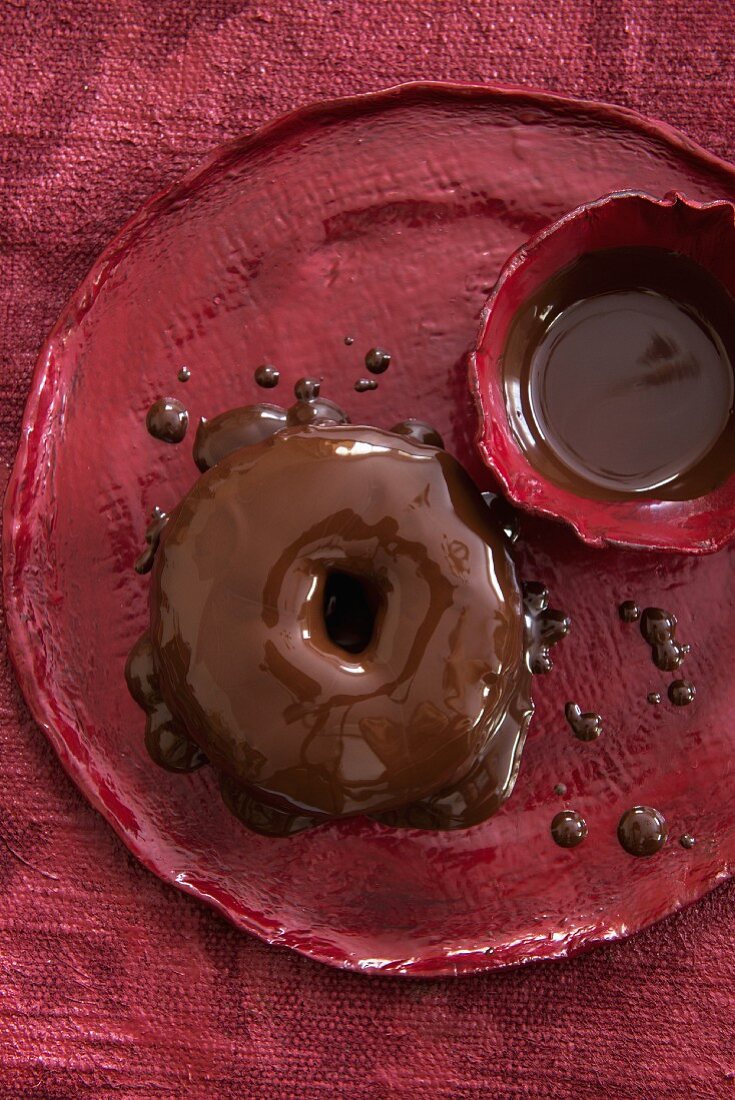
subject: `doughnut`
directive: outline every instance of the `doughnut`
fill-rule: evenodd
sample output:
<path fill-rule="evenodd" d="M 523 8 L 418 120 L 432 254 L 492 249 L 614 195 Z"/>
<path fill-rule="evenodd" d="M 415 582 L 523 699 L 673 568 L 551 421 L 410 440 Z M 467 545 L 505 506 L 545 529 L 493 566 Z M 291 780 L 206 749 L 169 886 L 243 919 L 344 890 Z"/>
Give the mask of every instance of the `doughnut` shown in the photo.
<path fill-rule="evenodd" d="M 461 829 L 491 816 L 511 791 L 532 709 L 523 602 L 504 532 L 462 466 L 447 453 L 409 435 L 314 418 L 267 415 L 272 435 L 238 446 L 232 418 L 225 425 L 230 444 L 200 457 L 205 472 L 168 518 L 159 538 L 150 582 L 150 629 L 137 644 L 128 663 L 128 685 L 148 716 L 146 744 L 163 766 L 170 745 L 174 771 L 208 762 L 217 771 L 225 803 L 254 831 L 281 837 L 327 821 L 368 814 L 389 825 Z"/>

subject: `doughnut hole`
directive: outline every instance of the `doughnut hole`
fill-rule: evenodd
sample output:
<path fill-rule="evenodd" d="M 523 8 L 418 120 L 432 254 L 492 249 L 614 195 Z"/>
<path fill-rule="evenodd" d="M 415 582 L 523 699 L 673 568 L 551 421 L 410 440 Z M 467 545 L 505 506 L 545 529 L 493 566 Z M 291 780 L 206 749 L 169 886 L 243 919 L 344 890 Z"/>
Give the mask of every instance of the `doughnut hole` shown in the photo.
<path fill-rule="evenodd" d="M 330 641 L 337 647 L 351 654 L 363 653 L 373 639 L 380 611 L 384 604 L 384 594 L 372 578 L 366 575 L 356 574 L 340 569 L 328 569 L 325 576 L 323 596 L 323 610 L 325 630 Z"/>

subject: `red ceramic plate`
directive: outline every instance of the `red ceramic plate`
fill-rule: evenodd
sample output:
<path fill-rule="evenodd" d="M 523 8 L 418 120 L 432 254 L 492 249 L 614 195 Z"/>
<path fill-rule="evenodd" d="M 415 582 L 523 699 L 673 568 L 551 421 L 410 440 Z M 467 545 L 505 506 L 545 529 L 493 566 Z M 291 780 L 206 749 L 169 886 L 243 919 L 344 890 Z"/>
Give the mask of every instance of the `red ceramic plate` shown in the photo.
<path fill-rule="evenodd" d="M 633 187 L 659 196 L 675 188 L 696 199 L 735 198 L 735 172 L 674 133 L 625 111 L 515 90 L 422 85 L 326 104 L 297 113 L 217 152 L 179 185 L 147 205 L 103 254 L 59 321 L 39 360 L 6 507 L 4 581 L 12 654 L 25 696 L 72 777 L 137 856 L 162 878 L 215 906 L 242 928 L 336 966 L 413 975 L 452 974 L 562 956 L 633 931 L 695 899 L 731 873 L 735 844 L 731 770 L 735 689 L 730 669 L 735 617 L 728 595 L 735 580 L 735 556 L 730 550 L 702 559 L 590 550 L 557 524 L 524 517 L 519 549 L 521 576 L 548 582 L 554 602 L 574 616 L 573 633 L 557 650 L 555 671 L 536 682 L 537 709 L 515 793 L 495 819 L 464 833 L 397 832 L 362 818 L 277 841 L 249 834 L 225 810 L 207 769 L 187 777 L 165 774 L 150 763 L 143 748 L 141 715 L 122 681 L 125 655 L 146 622 L 147 581 L 132 572 L 151 508 L 172 506 L 196 477 L 189 447 L 158 444 L 144 431 L 144 413 L 154 397 L 182 396 L 195 419 L 257 397 L 251 371 L 264 360 L 278 363 L 284 398 L 297 376 L 319 371 L 327 395 L 348 407 L 354 418 L 386 426 L 409 415 L 432 420 L 485 487 L 489 476 L 474 452 L 475 420 L 463 363 L 484 302 L 502 263 L 520 242 L 565 211 L 606 192 Z M 679 616 L 681 638 L 693 645 L 685 669 L 699 690 L 691 707 L 649 706 L 645 694 L 666 685 L 636 627 L 619 622 L 616 609 L 623 597 L 671 608 Z M 672 835 L 660 855 L 636 861 L 619 848 L 615 829 L 622 811 L 641 802 L 665 813 Z M 577 850 L 561 850 L 550 840 L 550 819 L 566 805 L 585 814 L 590 836 Z M 603 713 L 606 731 L 596 743 L 575 741 L 563 717 L 567 699 Z M 374 393 L 354 393 L 365 351 L 378 342 L 393 352 L 393 364 Z M 687 830 L 699 839 L 691 852 L 675 842 Z M 186 386 L 175 378 L 183 363 L 192 370 Z"/>

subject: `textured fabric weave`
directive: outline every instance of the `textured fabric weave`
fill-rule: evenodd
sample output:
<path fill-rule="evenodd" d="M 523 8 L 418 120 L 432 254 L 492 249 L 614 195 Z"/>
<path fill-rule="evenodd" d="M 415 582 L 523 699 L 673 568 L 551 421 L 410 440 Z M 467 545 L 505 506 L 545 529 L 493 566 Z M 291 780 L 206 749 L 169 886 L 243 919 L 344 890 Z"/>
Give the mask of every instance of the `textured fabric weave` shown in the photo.
<path fill-rule="evenodd" d="M 338 973 L 256 942 L 141 869 L 67 779 L 19 697 L 0 638 L 0 1097 L 123 1097 L 354 1098 L 605 1097 L 646 1098 L 735 1096 L 734 888 L 724 887 L 690 910 L 631 940 L 567 963 L 454 982 L 398 982 Z M 678 126 L 725 158 L 735 156 L 735 5 L 729 0 L 581 0 L 508 2 L 297 0 L 196 0 L 159 3 L 128 0 L 6 0 L 0 6 L 0 489 L 8 478 L 35 356 L 62 305 L 107 240 L 147 196 L 178 177 L 213 147 L 300 103 L 418 78 L 517 82 L 624 104 Z"/>

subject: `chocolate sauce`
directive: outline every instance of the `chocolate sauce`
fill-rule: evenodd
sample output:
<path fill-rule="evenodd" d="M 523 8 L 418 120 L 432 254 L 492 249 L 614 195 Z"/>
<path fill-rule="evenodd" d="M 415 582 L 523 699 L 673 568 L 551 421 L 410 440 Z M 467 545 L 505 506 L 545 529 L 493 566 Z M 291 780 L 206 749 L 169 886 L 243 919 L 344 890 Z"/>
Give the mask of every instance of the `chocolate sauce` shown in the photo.
<path fill-rule="evenodd" d="M 298 380 L 294 386 L 294 394 L 297 400 L 303 402 L 310 402 L 319 397 L 321 388 L 320 380 L 308 377 L 305 377 Z"/>
<path fill-rule="evenodd" d="M 139 574 L 147 574 L 152 568 L 161 535 L 170 517 L 157 506 L 153 511 L 152 517 L 145 534 L 146 548 L 137 559 L 134 565 L 135 571 Z"/>
<path fill-rule="evenodd" d="M 368 351 L 365 357 L 365 365 L 369 372 L 376 374 L 383 374 L 388 368 L 391 361 L 391 355 L 385 350 L 378 347 L 374 347 Z"/>
<path fill-rule="evenodd" d="M 619 605 L 619 616 L 622 621 L 628 623 L 636 622 L 640 617 L 640 610 L 635 602 L 631 600 L 627 600 Z"/>
<path fill-rule="evenodd" d="M 376 429 L 325 426 L 279 431 L 258 447 L 240 446 L 218 461 L 177 506 L 158 550 L 151 586 L 151 632 L 131 654 L 128 679 L 134 696 L 146 710 L 160 756 L 183 760 L 159 732 L 163 727 L 200 746 L 221 778 L 225 800 L 250 828 L 281 836 L 332 818 L 366 812 L 389 824 L 433 828 L 466 828 L 496 811 L 513 788 L 532 708 L 523 605 L 504 538 L 467 474 L 450 455 Z"/>
<path fill-rule="evenodd" d="M 735 342 L 735 302 L 713 276 L 685 256 L 653 248 L 625 248 L 589 253 L 548 280 L 526 302 L 513 323 L 503 356 L 506 402 L 510 421 L 532 464 L 548 479 L 580 496 L 601 499 L 647 496 L 667 500 L 694 499 L 722 483 L 735 467 L 735 421 L 733 417 Z"/>
<path fill-rule="evenodd" d="M 280 378 L 280 373 L 273 365 L 267 364 L 263 364 L 256 369 L 254 373 L 254 379 L 259 387 L 269 389 L 273 388 L 278 385 Z"/>
<path fill-rule="evenodd" d="M 566 636 L 571 626 L 571 618 L 558 609 L 549 609 L 549 590 L 540 582 L 525 582 L 522 587 L 524 607 L 526 614 L 527 658 L 531 672 L 535 674 L 545 674 L 554 668 L 549 649 Z"/>
<path fill-rule="evenodd" d="M 666 841 L 668 829 L 663 815 L 653 807 L 637 806 L 623 813 L 619 823 L 617 833 L 620 844 L 631 855 L 641 857 L 653 855 L 661 849 Z"/>
<path fill-rule="evenodd" d="M 564 796 L 567 792 L 567 786 L 563 783 L 557 783 L 554 788 L 554 793 L 559 796 Z"/>
<path fill-rule="evenodd" d="M 662 696 L 660 692 L 652 692 L 654 691 L 648 693 L 647 698 L 647 702 L 652 705 L 656 705 L 660 704 L 662 700 Z"/>
<path fill-rule="evenodd" d="M 493 519 L 500 527 L 512 545 L 516 543 L 520 534 L 520 522 L 518 512 L 499 494 L 483 491 L 482 495 L 491 513 Z"/>
<path fill-rule="evenodd" d="M 576 739 L 587 742 L 596 740 L 602 732 L 602 719 L 600 715 L 593 712 L 582 712 L 578 704 L 569 701 L 565 706 L 565 715 Z"/>
<path fill-rule="evenodd" d="M 194 460 L 198 468 L 203 472 L 213 467 L 228 455 L 244 447 L 262 442 L 287 425 L 287 412 L 281 407 L 264 403 L 239 407 L 221 414 L 210 420 L 201 419 L 196 433 L 193 451 Z"/>
<path fill-rule="evenodd" d="M 287 425 L 292 426 L 299 426 L 303 427 L 313 424 L 349 424 L 349 417 L 336 403 L 324 398 L 316 398 L 309 400 L 299 400 L 287 409 Z"/>
<path fill-rule="evenodd" d="M 551 824 L 551 834 L 555 843 L 561 847 L 570 848 L 578 846 L 588 836 L 588 829 L 585 819 L 574 810 L 563 810 L 555 815 Z"/>
<path fill-rule="evenodd" d="M 345 345 L 350 346 L 354 344 L 354 337 L 350 336 L 346 336 L 345 335 L 344 340 Z"/>
<path fill-rule="evenodd" d="M 189 366 L 182 366 L 178 372 L 177 377 L 180 382 L 184 383 L 188 381 L 191 376 L 191 372 Z"/>
<path fill-rule="evenodd" d="M 668 689 L 668 695 L 669 699 L 673 705 L 679 707 L 686 706 L 692 703 L 696 694 L 696 688 L 691 682 L 681 679 L 670 682 Z"/>
<path fill-rule="evenodd" d="M 692 834 L 686 833 L 679 837 L 679 842 L 682 848 L 690 850 L 696 845 L 696 838 Z"/>
<path fill-rule="evenodd" d="M 378 384 L 377 380 L 371 379 L 361 379 L 355 382 L 354 386 L 355 392 L 363 392 L 376 390 L 378 388 Z"/>
<path fill-rule="evenodd" d="M 642 611 L 640 627 L 643 638 L 651 646 L 653 663 L 663 671 L 674 671 L 680 666 L 690 649 L 689 645 L 682 645 L 676 638 L 677 619 L 673 613 L 660 608 L 648 607 Z"/>
<path fill-rule="evenodd" d="M 172 444 L 180 443 L 184 439 L 188 426 L 188 413 L 184 405 L 175 398 L 167 397 L 158 400 L 149 408 L 146 418 L 146 426 L 149 433 L 158 440 Z"/>
<path fill-rule="evenodd" d="M 433 426 L 419 419 L 409 418 L 396 424 L 389 430 L 393 433 L 405 437 L 422 444 L 444 449 L 444 442 L 440 434 Z"/>

